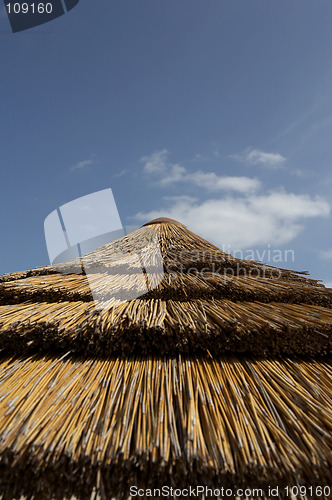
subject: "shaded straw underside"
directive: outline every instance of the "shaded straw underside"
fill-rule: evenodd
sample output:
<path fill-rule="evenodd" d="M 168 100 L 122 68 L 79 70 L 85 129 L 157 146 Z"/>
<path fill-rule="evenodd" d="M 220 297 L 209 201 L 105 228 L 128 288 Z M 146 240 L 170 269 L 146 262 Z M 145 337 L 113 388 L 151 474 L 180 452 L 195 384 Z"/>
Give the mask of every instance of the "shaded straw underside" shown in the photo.
<path fill-rule="evenodd" d="M 8 499 L 21 494 L 36 494 L 39 499 L 62 498 L 74 494 L 82 500 L 89 499 L 93 487 L 97 486 L 106 498 L 127 496 L 129 486 L 135 484 L 141 487 L 160 487 L 165 484 L 181 487 L 198 484 L 214 487 L 260 487 L 302 484 L 308 486 L 329 484 L 332 472 L 332 372 L 331 359 L 319 360 L 298 359 L 264 360 L 231 356 L 218 358 L 205 356 L 198 358 L 179 356 L 172 358 L 154 356 L 107 360 L 62 358 L 34 356 L 27 358 L 3 357 L 0 366 L 0 457 L 0 492 Z"/>
<path fill-rule="evenodd" d="M 178 352 L 191 353 L 210 350 L 215 354 L 230 352 L 249 352 L 259 355 L 277 355 L 282 353 L 316 355 L 330 353 L 332 344 L 332 310 L 313 305 L 273 303 L 241 302 L 236 303 L 226 300 L 161 301 L 153 299 L 149 300 L 133 300 L 112 308 L 98 311 L 93 303 L 81 302 L 40 303 L 0 306 L 0 347 L 19 354 L 31 352 L 35 350 L 50 351 L 56 349 L 64 351 L 68 350 L 85 355 L 108 356 L 113 353 L 128 354 L 135 352 L 169 354 Z"/>
<path fill-rule="evenodd" d="M 27 301 L 35 302 L 92 301 L 96 293 L 103 301 L 113 299 L 115 304 L 118 296 L 130 291 L 137 292 L 137 298 L 172 299 L 176 300 L 200 298 L 224 298 L 234 301 L 249 301 L 299 303 L 315 304 L 324 307 L 332 308 L 332 291 L 316 283 L 312 284 L 308 279 L 304 282 L 293 281 L 289 279 L 273 279 L 261 277 L 255 278 L 251 277 L 223 275 L 205 271 L 202 275 L 192 273 L 184 274 L 177 272 L 167 273 L 155 288 L 151 287 L 151 276 L 148 284 L 149 292 L 145 291 L 147 286 L 141 274 L 126 274 L 95 273 L 88 276 L 76 274 L 57 274 L 31 277 L 0 283 L 0 305 L 16 304 Z M 93 286 L 94 295 L 90 292 Z M 155 281 L 160 277 L 156 274 Z"/>
<path fill-rule="evenodd" d="M 209 350 L 215 353 L 247 351 L 257 355 L 294 354 L 320 355 L 330 352 L 332 340 L 332 291 L 317 282 L 290 271 L 269 267 L 259 263 L 235 259 L 183 227 L 167 224 L 158 224 L 144 227 L 128 236 L 104 246 L 81 259 L 35 270 L 3 276 L 0 280 L 0 347 L 19 353 L 28 352 L 35 349 L 71 349 L 77 353 L 107 356 L 115 352 L 127 354 L 136 351 L 143 353 L 191 353 Z M 150 269 L 148 276 L 142 272 L 142 264 Z M 162 267 L 158 266 L 158 251 L 162 259 Z M 135 297 L 123 303 L 123 297 Z"/>

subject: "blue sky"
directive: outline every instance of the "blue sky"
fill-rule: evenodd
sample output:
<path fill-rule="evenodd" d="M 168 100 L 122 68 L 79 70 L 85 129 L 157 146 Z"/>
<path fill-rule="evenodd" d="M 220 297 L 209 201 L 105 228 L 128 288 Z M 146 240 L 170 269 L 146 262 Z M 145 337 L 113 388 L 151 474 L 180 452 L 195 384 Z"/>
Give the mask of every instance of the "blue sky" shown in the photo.
<path fill-rule="evenodd" d="M 123 225 L 141 224 L 155 216 L 170 216 L 183 222 L 192 230 L 227 250 L 241 250 L 272 265 L 309 271 L 311 276 L 332 286 L 332 239 L 331 235 L 332 143 L 332 3 L 324 1 L 208 0 L 117 0 L 81 1 L 70 13 L 39 27 L 13 34 L 4 11 L 0 11 L 1 103 L 0 110 L 1 220 L 2 236 L 0 274 L 49 264 L 43 229 L 44 219 L 56 208 L 77 198 L 102 189 L 112 188 Z M 292 258 L 277 260 L 289 249 L 293 251 Z"/>

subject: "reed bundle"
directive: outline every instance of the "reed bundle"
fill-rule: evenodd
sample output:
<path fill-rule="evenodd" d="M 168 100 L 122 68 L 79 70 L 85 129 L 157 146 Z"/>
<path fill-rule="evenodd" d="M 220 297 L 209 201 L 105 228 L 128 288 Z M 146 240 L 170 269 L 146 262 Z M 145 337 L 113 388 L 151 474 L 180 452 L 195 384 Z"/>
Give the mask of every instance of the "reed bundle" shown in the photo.
<path fill-rule="evenodd" d="M 45 500 L 70 498 L 89 499 L 95 489 L 103 499 L 128 497 L 130 484 L 153 489 L 167 484 L 172 486 L 205 485 L 213 488 L 260 487 L 265 491 L 275 485 L 328 485 L 332 474 L 332 370 L 331 361 L 332 325 L 332 292 L 317 282 L 294 272 L 233 258 L 178 224 L 165 223 L 149 225 L 78 260 L 0 277 L 0 495 L 6 500 L 23 496 Z M 123 301 L 130 291 L 136 299 Z"/>

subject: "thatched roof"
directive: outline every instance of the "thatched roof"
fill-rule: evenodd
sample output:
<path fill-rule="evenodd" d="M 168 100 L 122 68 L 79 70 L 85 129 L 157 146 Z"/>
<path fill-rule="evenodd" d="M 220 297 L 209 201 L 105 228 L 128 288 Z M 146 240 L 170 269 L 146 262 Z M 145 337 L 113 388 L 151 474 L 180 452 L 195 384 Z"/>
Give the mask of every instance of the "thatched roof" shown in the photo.
<path fill-rule="evenodd" d="M 48 499 L 75 495 L 81 499 L 89 499 L 94 486 L 104 498 L 128 497 L 130 484 L 145 487 L 204 485 L 211 487 L 262 487 L 301 484 L 309 486 L 328 484 L 332 473 L 332 372 L 331 363 L 332 323 L 332 291 L 317 282 L 295 272 L 237 259 L 221 251 L 180 224 L 167 220 L 156 220 L 125 237 L 102 247 L 84 258 L 84 267 L 80 260 L 0 277 L 0 477 L 0 491 L 7 499 L 24 494 Z M 142 260 L 150 266 L 142 281 Z M 157 250 L 162 257 L 163 275 L 157 262 Z M 128 290 L 135 298 L 124 302 Z M 158 248 L 149 244 L 153 239 L 159 242 Z"/>

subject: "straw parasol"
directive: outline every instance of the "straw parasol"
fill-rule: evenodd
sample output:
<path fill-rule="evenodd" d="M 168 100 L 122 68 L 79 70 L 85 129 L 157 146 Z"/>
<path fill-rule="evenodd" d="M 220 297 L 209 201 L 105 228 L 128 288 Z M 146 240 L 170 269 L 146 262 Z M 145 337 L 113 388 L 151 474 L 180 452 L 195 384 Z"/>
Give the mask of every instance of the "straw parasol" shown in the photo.
<path fill-rule="evenodd" d="M 269 498 L 269 488 L 278 488 L 278 498 L 291 497 L 288 488 L 300 485 L 323 490 L 311 490 L 311 497 L 328 498 L 328 487 L 332 473 L 332 370 L 331 363 L 332 323 L 332 291 L 302 274 L 232 257 L 172 219 L 156 219 L 134 232 L 87 255 L 82 266 L 80 259 L 57 265 L 1 276 L 0 283 L 0 493 L 4 499 L 20 498 L 59 499 L 74 497 L 84 500 L 96 494 L 105 499 L 129 497 L 132 485 L 150 491 L 158 499 L 158 488 L 209 487 L 218 497 L 218 488 L 262 488 L 261 498 Z M 137 247 L 156 272 L 149 273 L 148 289 L 144 288 L 138 273 L 140 261 L 132 250 Z M 156 264 L 156 248 L 148 243 L 157 238 L 163 263 L 163 275 Z M 129 291 L 135 299 L 123 300 L 124 292 Z M 96 307 L 96 297 L 100 298 L 103 307 Z"/>

